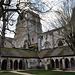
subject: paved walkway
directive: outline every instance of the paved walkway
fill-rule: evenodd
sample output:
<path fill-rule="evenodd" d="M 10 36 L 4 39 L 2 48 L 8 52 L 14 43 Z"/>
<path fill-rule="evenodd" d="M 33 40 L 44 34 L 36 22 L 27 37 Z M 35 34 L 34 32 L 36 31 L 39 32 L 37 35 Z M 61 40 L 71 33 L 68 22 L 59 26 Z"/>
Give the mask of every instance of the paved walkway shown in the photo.
<path fill-rule="evenodd" d="M 10 72 L 18 74 L 27 75 L 34 75 L 34 74 L 22 73 L 23 72 L 11 71 Z"/>

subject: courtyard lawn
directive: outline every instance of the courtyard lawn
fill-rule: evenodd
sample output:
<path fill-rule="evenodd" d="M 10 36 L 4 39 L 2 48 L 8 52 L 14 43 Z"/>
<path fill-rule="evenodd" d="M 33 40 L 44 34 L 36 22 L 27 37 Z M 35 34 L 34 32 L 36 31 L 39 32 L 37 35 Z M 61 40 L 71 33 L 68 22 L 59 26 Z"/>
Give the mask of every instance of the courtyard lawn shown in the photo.
<path fill-rule="evenodd" d="M 1 72 L 0 75 L 20 75 L 22 74 L 17 74 L 9 72 Z"/>
<path fill-rule="evenodd" d="M 25 71 L 19 71 L 21 72 L 30 73 L 30 74 L 43 75 L 75 75 L 75 72 L 65 72 L 61 71 L 63 72 L 59 71 L 55 71 L 45 70 L 29 70 Z"/>

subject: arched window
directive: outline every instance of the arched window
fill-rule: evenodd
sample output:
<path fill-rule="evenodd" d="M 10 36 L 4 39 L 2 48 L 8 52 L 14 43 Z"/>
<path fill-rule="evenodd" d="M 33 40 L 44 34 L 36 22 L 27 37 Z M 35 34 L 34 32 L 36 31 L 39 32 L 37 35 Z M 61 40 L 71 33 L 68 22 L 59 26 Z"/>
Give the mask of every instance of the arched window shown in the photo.
<path fill-rule="evenodd" d="M 34 42 L 34 38 L 32 38 L 32 42 Z"/>
<path fill-rule="evenodd" d="M 64 42 L 63 38 L 59 38 L 56 42 L 58 45 L 59 46 L 63 46 Z"/>
<path fill-rule="evenodd" d="M 75 68 L 75 62 L 74 58 L 71 58 L 71 67 L 72 69 Z"/>
<path fill-rule="evenodd" d="M 4 59 L 2 62 L 1 70 L 2 68 L 2 70 L 6 70 L 7 68 L 7 60 Z"/>
<path fill-rule="evenodd" d="M 45 48 L 50 48 L 50 44 L 47 40 L 44 44 Z"/>
<path fill-rule="evenodd" d="M 12 69 L 12 66 L 13 62 L 14 61 L 10 60 L 10 69 Z"/>
<path fill-rule="evenodd" d="M 26 48 L 26 44 L 25 45 L 24 43 L 23 48 Z"/>
<path fill-rule="evenodd" d="M 59 39 L 58 46 L 63 46 L 63 42 L 60 40 Z"/>
<path fill-rule="evenodd" d="M 52 70 L 54 67 L 54 61 L 55 60 L 51 59 L 51 64 Z"/>
<path fill-rule="evenodd" d="M 63 68 L 62 59 L 60 59 L 60 69 L 62 69 Z"/>
<path fill-rule="evenodd" d="M 43 36 L 41 36 L 41 40 L 43 40 Z"/>
<path fill-rule="evenodd" d="M 65 68 L 69 68 L 69 59 L 66 58 L 65 61 Z"/>
<path fill-rule="evenodd" d="M 56 68 L 59 68 L 59 62 L 57 58 L 56 61 Z"/>
<path fill-rule="evenodd" d="M 19 68 L 20 70 L 23 69 L 23 61 L 21 59 L 19 63 Z"/>
<path fill-rule="evenodd" d="M 18 68 L 18 61 L 16 59 L 14 62 L 14 70 L 17 70 Z"/>
<path fill-rule="evenodd" d="M 24 43 L 23 48 L 26 48 L 27 46 L 27 42 L 29 41 L 25 40 Z"/>

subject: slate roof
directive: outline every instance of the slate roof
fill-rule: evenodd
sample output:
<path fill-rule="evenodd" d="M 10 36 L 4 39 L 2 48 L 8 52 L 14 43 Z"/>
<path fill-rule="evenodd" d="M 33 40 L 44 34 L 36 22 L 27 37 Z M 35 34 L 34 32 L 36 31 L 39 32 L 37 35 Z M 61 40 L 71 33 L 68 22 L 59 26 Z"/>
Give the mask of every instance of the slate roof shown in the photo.
<path fill-rule="evenodd" d="M 74 52 L 68 47 L 56 47 L 58 48 L 50 49 L 45 50 L 47 49 L 43 50 L 42 49 L 39 53 L 38 51 L 39 55 L 38 53 L 37 55 L 37 51 L 28 50 L 24 50 L 11 48 L 4 48 L 2 51 L 2 56 L 5 57 L 18 57 L 31 58 L 39 58 L 37 57 L 44 58 L 51 57 L 55 56 L 53 57 L 59 56 L 72 55 L 74 55 Z"/>
<path fill-rule="evenodd" d="M 18 57 L 31 58 L 37 58 L 38 56 L 37 57 L 37 52 L 35 51 L 24 50 L 11 48 L 4 48 L 2 51 L 2 56 L 5 57 Z"/>
<path fill-rule="evenodd" d="M 74 55 L 74 52 L 68 47 L 59 47 L 55 48 L 51 50 L 52 49 L 48 50 L 43 50 L 39 52 L 40 59 L 41 58 L 52 57 L 55 56 L 53 57 L 60 56 L 65 56 L 66 54 L 66 56 L 70 55 Z"/>
<path fill-rule="evenodd" d="M 12 43 L 12 42 L 14 39 L 15 38 L 5 37 L 5 41 L 6 40 Z"/>
<path fill-rule="evenodd" d="M 7 41 L 11 44 L 12 44 L 12 48 L 14 45 L 11 43 L 13 42 L 14 38 L 6 37 L 5 36 L 5 41 Z M 0 46 L 1 44 L 1 34 L 0 36 Z"/>

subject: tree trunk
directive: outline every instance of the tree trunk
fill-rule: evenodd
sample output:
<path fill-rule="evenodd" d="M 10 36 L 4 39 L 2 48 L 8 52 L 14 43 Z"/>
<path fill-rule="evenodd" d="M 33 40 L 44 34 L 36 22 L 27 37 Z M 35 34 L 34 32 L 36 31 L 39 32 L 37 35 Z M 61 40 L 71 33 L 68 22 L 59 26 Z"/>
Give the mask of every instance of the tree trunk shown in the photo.
<path fill-rule="evenodd" d="M 0 56 L 1 58 L 2 50 L 3 46 L 4 47 L 5 36 L 6 24 L 5 14 L 4 12 L 3 19 L 3 26 L 1 36 L 1 43 L 0 52 Z"/>

